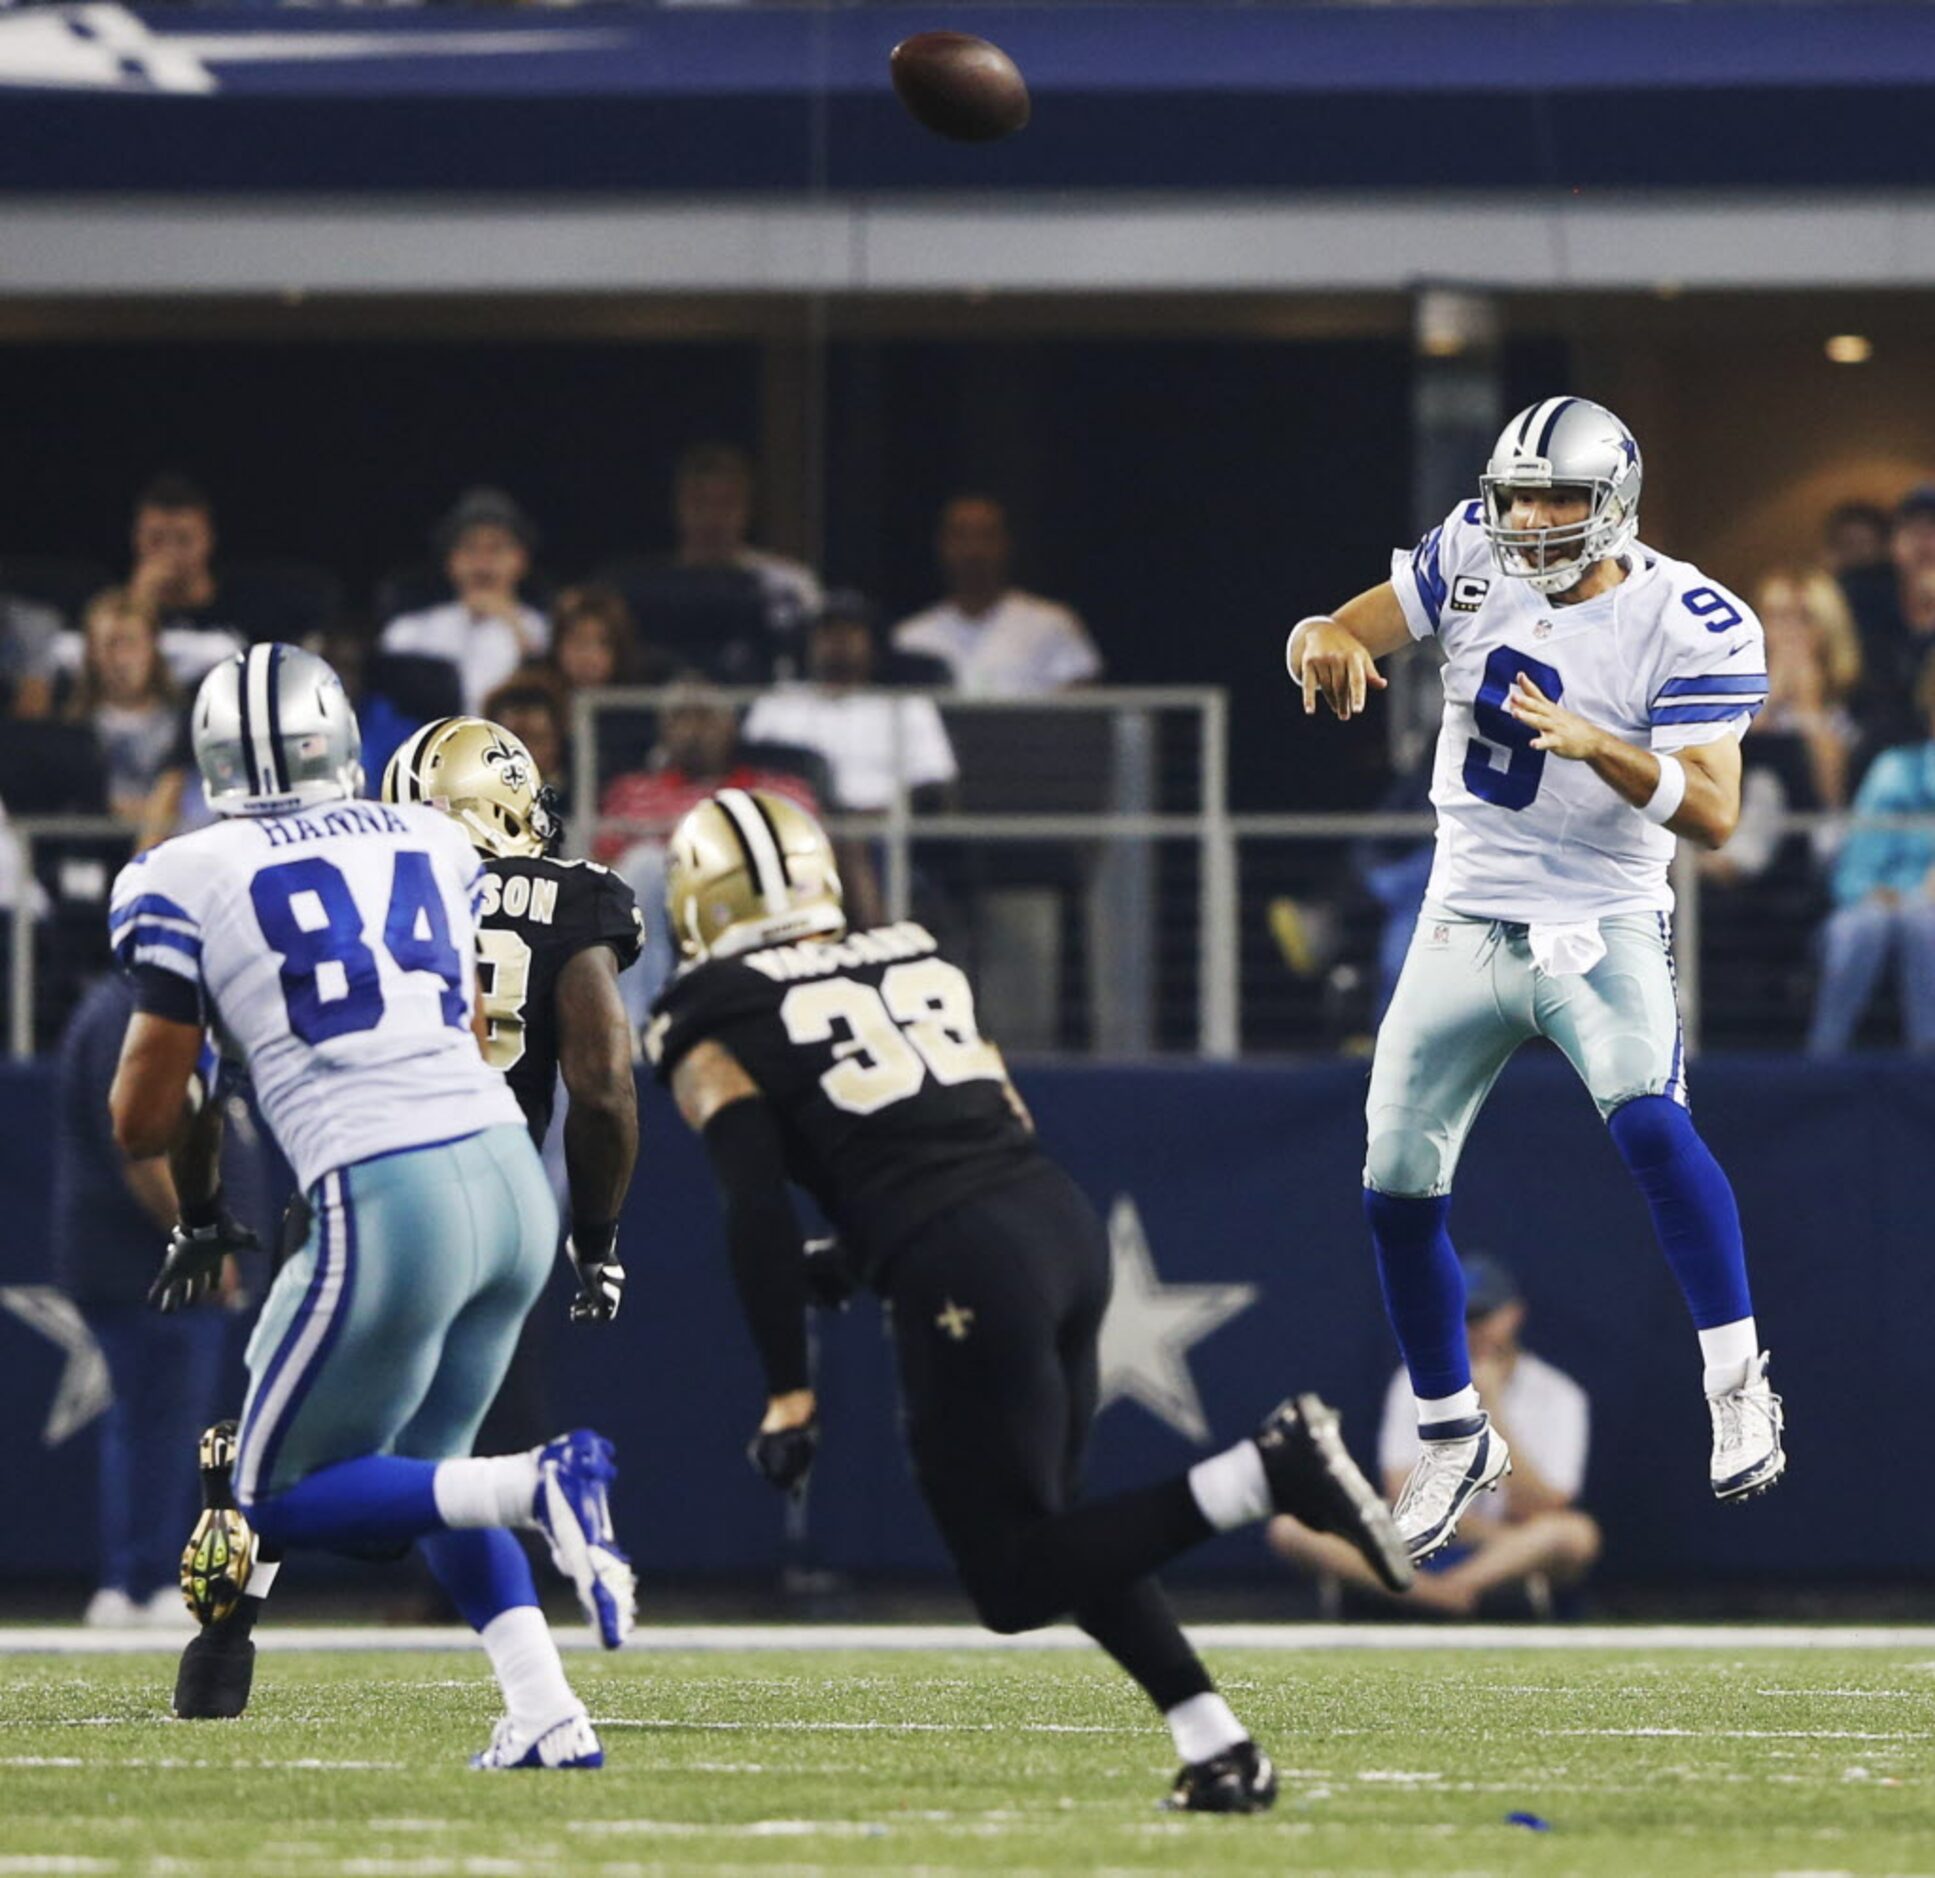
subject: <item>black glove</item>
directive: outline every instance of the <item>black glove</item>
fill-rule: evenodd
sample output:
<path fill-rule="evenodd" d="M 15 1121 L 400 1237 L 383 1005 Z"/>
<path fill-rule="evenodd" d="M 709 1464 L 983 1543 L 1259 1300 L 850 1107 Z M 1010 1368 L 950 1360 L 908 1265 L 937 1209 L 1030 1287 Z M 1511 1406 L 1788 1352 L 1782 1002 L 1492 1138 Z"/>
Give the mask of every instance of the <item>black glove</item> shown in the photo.
<path fill-rule="evenodd" d="M 807 1240 L 802 1251 L 806 1287 L 810 1302 L 819 1309 L 845 1311 L 858 1287 L 858 1282 L 851 1268 L 844 1243 L 836 1234 Z"/>
<path fill-rule="evenodd" d="M 218 1196 L 200 1206 L 185 1210 L 197 1223 L 185 1216 L 171 1233 L 162 1267 L 146 1295 L 149 1304 L 165 1314 L 201 1301 L 212 1292 L 219 1280 L 225 1260 L 232 1255 L 259 1248 L 257 1234 L 227 1213 Z"/>
<path fill-rule="evenodd" d="M 778 1491 L 797 1494 L 802 1492 L 816 1456 L 819 1439 L 819 1422 L 816 1414 L 803 1425 L 775 1432 L 758 1431 L 748 1445 L 748 1458 L 757 1472 Z"/>
<path fill-rule="evenodd" d="M 618 1316 L 627 1274 L 615 1254 L 616 1224 L 605 1227 L 579 1229 L 567 1238 L 566 1250 L 579 1286 L 579 1294 L 570 1305 L 569 1316 L 571 1322 L 610 1323 Z"/>

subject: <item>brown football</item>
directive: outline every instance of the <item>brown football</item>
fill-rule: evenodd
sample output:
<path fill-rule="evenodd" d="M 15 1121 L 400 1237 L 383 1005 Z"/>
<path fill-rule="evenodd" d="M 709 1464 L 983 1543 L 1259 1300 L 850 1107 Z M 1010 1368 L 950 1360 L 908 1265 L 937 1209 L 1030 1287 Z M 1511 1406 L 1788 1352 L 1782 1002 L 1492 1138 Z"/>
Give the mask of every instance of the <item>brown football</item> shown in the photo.
<path fill-rule="evenodd" d="M 906 109 L 923 126 L 943 137 L 962 142 L 990 142 L 1011 134 L 1028 123 L 1031 106 L 1025 81 L 1009 55 L 985 39 L 953 31 L 931 31 L 909 37 L 894 48 L 889 61 L 894 88 Z"/>

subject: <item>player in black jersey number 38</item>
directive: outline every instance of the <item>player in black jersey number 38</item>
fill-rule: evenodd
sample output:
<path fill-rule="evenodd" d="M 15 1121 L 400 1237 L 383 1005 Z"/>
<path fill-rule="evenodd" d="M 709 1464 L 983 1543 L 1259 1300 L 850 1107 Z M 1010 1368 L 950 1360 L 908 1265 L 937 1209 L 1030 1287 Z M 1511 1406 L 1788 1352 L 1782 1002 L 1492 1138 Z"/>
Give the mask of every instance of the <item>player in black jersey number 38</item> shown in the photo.
<path fill-rule="evenodd" d="M 910 1447 L 920 1488 L 985 1624 L 1018 1633 L 1070 1616 L 1140 1684 L 1167 1720 L 1184 1764 L 1168 1803 L 1183 1810 L 1255 1811 L 1275 1798 L 1275 1772 L 1216 1690 L 1151 1573 L 1209 1536 L 1285 1511 L 1349 1540 L 1393 1590 L 1411 1583 L 1411 1568 L 1386 1508 L 1343 1449 L 1334 1412 L 1312 1394 L 1283 1403 L 1254 1436 L 1167 1481 L 1102 1499 L 1078 1500 L 1079 1465 L 1098 1394 L 1098 1336 L 1111 1285 L 1107 1235 L 1087 1199 L 1042 1149 L 997 1048 L 979 1035 L 969 981 L 913 922 L 848 934 L 831 846 L 810 815 L 776 795 L 726 789 L 691 811 L 674 832 L 667 864 L 667 915 L 686 965 L 658 1000 L 645 1046 L 687 1123 L 701 1134 L 718 1182 L 735 1285 L 765 1372 L 769 1402 L 750 1449 L 756 1467 L 779 1488 L 796 1488 L 812 1464 L 818 1434 L 804 1323 L 810 1295 L 826 1285 L 804 1253 L 788 1182 L 807 1189 L 840 1233 L 840 1264 L 889 1300 Z"/>

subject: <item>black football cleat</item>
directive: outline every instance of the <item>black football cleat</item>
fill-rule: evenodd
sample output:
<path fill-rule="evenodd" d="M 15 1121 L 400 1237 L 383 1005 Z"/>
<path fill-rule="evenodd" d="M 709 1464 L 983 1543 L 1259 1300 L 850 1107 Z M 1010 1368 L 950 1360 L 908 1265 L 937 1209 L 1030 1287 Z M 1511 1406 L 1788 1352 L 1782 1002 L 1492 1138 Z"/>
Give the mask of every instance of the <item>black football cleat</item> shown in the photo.
<path fill-rule="evenodd" d="M 230 1475 L 236 1452 L 237 1422 L 230 1420 L 211 1425 L 200 1438 L 198 1460 L 203 1508 L 181 1557 L 179 1580 L 186 1605 L 204 1627 L 217 1624 L 234 1613 L 252 1574 L 256 1553 L 256 1536 L 235 1502 Z"/>
<path fill-rule="evenodd" d="M 1183 1765 L 1170 1792 L 1163 1802 L 1163 1810 L 1226 1814 L 1263 1812 L 1274 1804 L 1278 1790 L 1273 1762 L 1251 1741 L 1244 1741 L 1205 1761 Z"/>
<path fill-rule="evenodd" d="M 1341 1440 L 1339 1414 L 1313 1393 L 1288 1399 L 1268 1417 L 1254 1438 L 1264 1465 L 1274 1507 L 1316 1531 L 1336 1534 L 1354 1546 L 1384 1585 L 1394 1593 L 1410 1589 L 1415 1575 L 1411 1559 L 1388 1507 L 1350 1457 Z"/>
<path fill-rule="evenodd" d="M 180 1719 L 233 1719 L 243 1715 L 250 1697 L 256 1648 L 250 1636 L 254 1607 L 252 1602 L 233 1618 L 205 1627 L 187 1644 L 180 1659 L 173 1700 L 173 1714 Z"/>

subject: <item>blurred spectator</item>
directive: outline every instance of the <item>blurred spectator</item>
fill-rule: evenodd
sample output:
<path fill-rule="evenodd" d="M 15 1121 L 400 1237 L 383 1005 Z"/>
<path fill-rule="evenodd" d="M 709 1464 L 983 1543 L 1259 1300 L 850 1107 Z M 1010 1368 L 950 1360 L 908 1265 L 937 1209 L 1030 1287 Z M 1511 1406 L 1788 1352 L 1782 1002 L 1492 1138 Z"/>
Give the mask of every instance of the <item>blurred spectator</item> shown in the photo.
<path fill-rule="evenodd" d="M 1754 604 L 1765 629 L 1770 696 L 1753 723 L 1749 735 L 1793 735 L 1806 745 L 1818 805 L 1836 808 L 1846 801 L 1848 761 L 1857 728 L 1847 707 L 1861 680 L 1862 646 L 1841 586 L 1823 571 L 1780 571 L 1762 580 Z"/>
<path fill-rule="evenodd" d="M 366 796 L 376 797 L 385 769 L 397 749 L 430 717 L 392 694 L 371 670 L 381 663 L 363 632 L 348 624 L 341 624 L 304 642 L 307 649 L 322 657 L 336 672 L 355 711 L 361 735 Z"/>
<path fill-rule="evenodd" d="M 1935 481 L 1912 488 L 1897 505 L 1888 563 L 1847 573 L 1843 581 L 1861 638 L 1864 678 L 1854 709 L 1864 732 L 1874 747 L 1913 741 L 1921 731 L 1912 705 L 1917 679 L 1935 638 Z"/>
<path fill-rule="evenodd" d="M 819 612 L 823 596 L 817 575 L 803 563 L 748 544 L 756 488 L 752 462 L 743 450 L 720 442 L 703 442 L 688 449 L 679 460 L 674 480 L 675 564 L 684 569 L 738 569 L 755 577 L 765 598 L 769 629 L 779 641 L 793 641 L 801 625 Z"/>
<path fill-rule="evenodd" d="M 56 609 L 21 596 L 0 591 L 0 683 L 6 711 L 15 718 L 34 719 L 46 717 L 51 709 L 63 621 Z"/>
<path fill-rule="evenodd" d="M 185 775 L 189 762 L 184 700 L 161 654 L 155 618 L 147 602 L 123 587 L 98 594 L 87 609 L 82 669 L 65 706 L 68 720 L 93 727 L 106 772 L 108 808 L 140 831 L 139 846 L 149 847 L 174 831 L 182 806 Z"/>
<path fill-rule="evenodd" d="M 668 655 L 656 648 L 638 646 L 630 610 L 621 591 L 609 583 L 593 582 L 566 589 L 557 596 L 552 613 L 552 664 L 567 691 L 665 681 L 675 669 Z"/>
<path fill-rule="evenodd" d="M 542 782 L 558 792 L 560 812 L 568 812 L 570 797 L 569 731 L 565 690 L 555 675 L 543 666 L 526 666 L 494 690 L 484 702 L 482 715 L 505 728 L 524 743 L 537 767 Z"/>
<path fill-rule="evenodd" d="M 1472 1378 L 1491 1416 L 1512 1447 L 1513 1469 L 1497 1493 L 1466 1512 L 1455 1541 L 1424 1564 L 1406 1601 L 1446 1615 L 1472 1616 L 1486 1596 L 1522 1585 L 1533 1610 L 1544 1614 L 1554 1588 L 1577 1582 L 1601 1551 L 1600 1528 L 1576 1503 L 1585 1481 L 1589 1439 L 1589 1400 L 1576 1381 L 1521 1346 L 1526 1307 L 1514 1275 L 1499 1261 L 1481 1253 L 1464 1257 Z M 1281 1515 L 1268 1524 L 1268 1543 L 1286 1561 L 1360 1588 L 1386 1595 L 1353 1548 Z M 1407 1374 L 1400 1368 L 1387 1391 L 1378 1455 L 1389 1494 L 1395 1499 L 1418 1456 L 1416 1409 Z"/>
<path fill-rule="evenodd" d="M 897 755 L 916 808 L 937 810 L 959 771 L 939 712 L 930 699 L 873 690 L 877 661 L 873 609 L 863 596 L 847 590 L 831 593 L 807 637 L 808 681 L 784 687 L 755 703 L 747 717 L 743 731 L 748 740 L 797 746 L 817 752 L 829 767 L 834 807 L 857 812 L 884 811 L 894 796 Z"/>
<path fill-rule="evenodd" d="M 746 760 L 735 710 L 696 685 L 663 710 L 659 742 L 643 769 L 616 777 L 605 790 L 599 805 L 600 826 L 591 847 L 594 857 L 614 867 L 630 883 L 645 914 L 646 942 L 640 961 L 621 979 L 621 988 L 635 1028 L 642 1024 L 655 994 L 673 969 L 673 952 L 664 912 L 664 845 L 682 815 L 718 789 L 768 790 L 790 797 L 815 814 L 821 813 L 817 794 L 799 772 Z"/>
<path fill-rule="evenodd" d="M 54 1155 L 54 1242 L 57 1280 L 78 1307 L 107 1363 L 114 1399 L 102 1418 L 98 1493 L 99 1585 L 84 1615 L 89 1625 L 193 1628 L 176 1585 L 177 1558 L 196 1503 L 196 1445 L 201 1429 L 219 1413 L 228 1316 L 220 1305 L 236 1288 L 232 1266 L 215 1301 L 163 1317 L 144 1303 L 176 1218 L 176 1199 L 164 1156 L 130 1163 L 113 1140 L 107 1098 L 134 1001 L 124 976 L 113 972 L 95 983 L 78 1005 L 61 1041 L 56 1072 Z M 235 1205 L 235 1182 L 224 1183 Z"/>
<path fill-rule="evenodd" d="M 252 614 L 238 596 L 227 593 L 212 563 L 218 540 L 211 500 L 199 485 L 182 475 L 165 473 L 151 481 L 137 497 L 131 527 L 132 568 L 127 589 L 153 612 L 159 628 L 161 650 L 177 683 L 190 690 L 211 667 L 257 638 L 273 636 L 275 621 Z"/>
<path fill-rule="evenodd" d="M 571 698 L 580 691 L 627 685 L 664 685 L 679 672 L 678 660 L 662 646 L 638 644 L 630 605 L 619 587 L 609 582 L 591 582 L 560 593 L 553 609 L 553 669 L 563 685 L 558 701 L 568 732 L 572 725 Z M 611 776 L 653 735 L 654 718 L 649 710 L 607 703 L 595 716 L 596 773 L 599 778 Z M 568 795 L 567 783 L 560 778 L 554 785 Z"/>
<path fill-rule="evenodd" d="M 397 617 L 385 627 L 379 644 L 384 652 L 429 656 L 446 660 L 460 673 L 464 711 L 477 714 L 487 693 L 525 662 L 543 654 L 550 644 L 546 617 L 522 601 L 519 590 L 529 574 L 537 534 L 530 519 L 508 493 L 479 486 L 465 491 L 434 535 L 455 598 L 441 604 Z"/>
<path fill-rule="evenodd" d="M 1831 882 L 1836 906 L 1823 931 L 1821 974 L 1807 1048 L 1816 1055 L 1846 1051 L 1889 956 L 1899 950 L 1906 1042 L 1913 1050 L 1935 1049 L 1935 829 L 1862 827 L 1861 815 L 1935 814 L 1935 660 L 1924 665 L 1915 698 L 1927 727 L 1924 741 L 1883 751 L 1870 769 L 1855 798 L 1853 820 Z"/>
<path fill-rule="evenodd" d="M 971 695 L 1013 697 L 1044 694 L 1089 681 L 1101 674 L 1102 662 L 1080 619 L 1068 608 L 1010 585 L 1012 545 L 1005 509 L 993 498 L 971 494 L 954 497 L 943 509 L 935 545 L 948 596 L 940 603 L 899 623 L 891 637 L 896 650 L 942 659 L 959 689 Z"/>
<path fill-rule="evenodd" d="M 1838 505 L 1828 515 L 1823 532 L 1823 556 L 1830 571 L 1836 576 L 1871 567 L 1886 565 L 1890 557 L 1891 521 L 1887 510 L 1870 502 L 1849 502 Z"/>

